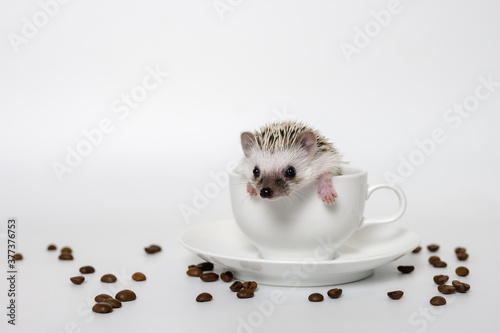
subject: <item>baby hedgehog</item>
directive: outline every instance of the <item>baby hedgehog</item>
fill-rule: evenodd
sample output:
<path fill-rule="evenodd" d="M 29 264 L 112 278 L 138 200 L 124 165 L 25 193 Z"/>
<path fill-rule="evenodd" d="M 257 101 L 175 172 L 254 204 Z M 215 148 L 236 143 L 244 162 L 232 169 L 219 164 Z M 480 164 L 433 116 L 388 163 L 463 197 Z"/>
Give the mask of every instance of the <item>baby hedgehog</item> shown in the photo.
<path fill-rule="evenodd" d="M 241 134 L 241 142 L 245 157 L 237 169 L 238 172 L 248 178 L 247 191 L 252 198 L 260 193 L 261 198 L 274 199 L 289 195 L 304 186 L 318 179 L 318 192 L 324 202 L 330 204 L 334 203 L 337 194 L 331 183 L 332 176 L 341 174 L 341 156 L 330 142 L 316 130 L 300 122 L 292 121 L 286 121 L 267 125 L 254 132 L 245 132 Z"/>

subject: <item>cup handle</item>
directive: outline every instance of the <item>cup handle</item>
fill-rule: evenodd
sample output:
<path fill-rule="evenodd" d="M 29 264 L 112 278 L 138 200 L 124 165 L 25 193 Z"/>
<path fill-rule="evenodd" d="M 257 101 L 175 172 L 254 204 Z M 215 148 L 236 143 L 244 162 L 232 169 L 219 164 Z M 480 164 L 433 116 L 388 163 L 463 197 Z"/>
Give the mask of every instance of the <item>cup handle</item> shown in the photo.
<path fill-rule="evenodd" d="M 363 218 L 361 225 L 361 227 L 371 224 L 380 224 L 393 222 L 397 220 L 402 216 L 405 211 L 406 207 L 406 197 L 402 189 L 398 185 L 394 184 L 379 184 L 375 185 L 369 185 L 367 189 L 367 195 L 366 200 L 368 200 L 371 194 L 377 190 L 384 188 L 389 189 L 395 192 L 398 198 L 399 202 L 399 206 L 397 211 L 392 215 L 387 217 L 379 218 Z"/>

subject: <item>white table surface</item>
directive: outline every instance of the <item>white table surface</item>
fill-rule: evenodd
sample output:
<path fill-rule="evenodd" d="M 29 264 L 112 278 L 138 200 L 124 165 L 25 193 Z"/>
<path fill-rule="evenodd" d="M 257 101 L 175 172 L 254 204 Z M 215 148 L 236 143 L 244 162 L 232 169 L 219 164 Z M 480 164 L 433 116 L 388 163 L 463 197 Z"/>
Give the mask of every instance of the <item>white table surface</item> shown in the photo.
<path fill-rule="evenodd" d="M 15 329 L 8 327 L 8 331 L 33 332 L 103 332 L 107 330 L 130 332 L 138 331 L 209 332 L 254 332 L 305 331 L 328 332 L 332 330 L 355 332 L 428 332 L 487 330 L 495 325 L 496 320 L 492 314 L 498 307 L 491 291 L 499 272 L 494 252 L 498 245 L 486 244 L 472 234 L 465 236 L 454 228 L 448 233 L 421 233 L 423 248 L 419 254 L 409 254 L 391 263 L 376 269 L 374 275 L 364 280 L 338 286 L 343 289 L 343 295 L 337 300 L 328 299 L 326 292 L 332 287 L 280 287 L 260 285 L 253 299 L 237 299 L 227 283 L 220 281 L 206 283 L 185 274 L 188 265 L 203 261 L 177 244 L 175 233 L 161 228 L 144 233 L 140 231 L 140 225 L 90 222 L 87 226 L 67 226 L 23 228 L 23 221 L 19 219 L 19 247 L 24 259 L 16 264 L 18 268 L 17 324 Z M 138 298 L 109 314 L 94 314 L 91 310 L 94 296 L 101 293 L 114 294 L 121 289 L 130 289 L 136 292 Z M 435 274 L 445 274 L 470 284 L 472 289 L 466 294 L 444 295 L 448 303 L 440 308 L 429 304 L 430 297 L 440 295 L 432 278 Z M 447 268 L 434 268 L 426 261 L 431 254 L 424 246 L 434 242 L 441 246 L 436 254 L 449 264 Z M 45 250 L 51 242 L 60 247 L 67 245 L 73 248 L 75 260 L 71 261 L 57 260 L 58 251 L 52 252 Z M 85 276 L 86 280 L 81 286 L 73 285 L 68 278 L 79 274 L 78 267 L 91 264 L 97 272 Z M 470 258 L 462 263 L 455 258 L 454 247 L 467 246 Z M 149 256 L 142 248 L 153 243 L 161 244 L 163 251 Z M 115 284 L 104 284 L 98 280 L 105 273 L 113 273 L 119 278 Z M 210 292 L 214 298 L 210 303 L 196 303 L 195 298 L 201 292 Z M 312 292 L 320 292 L 326 297 L 322 303 L 310 303 L 307 298 Z M 395 267 L 399 265 L 415 265 L 415 271 L 407 275 L 400 274 Z M 395 301 L 388 298 L 386 293 L 393 290 L 404 290 L 403 299 Z M 468 277 L 457 277 L 454 271 L 461 264 L 471 269 Z M 131 280 L 131 275 L 137 271 L 145 273 L 148 279 L 142 283 Z M 7 287 L 4 279 L 0 285 L 3 291 Z M 281 297 L 271 302 L 276 292 Z M 216 266 L 215 271 L 220 273 L 223 269 Z"/>

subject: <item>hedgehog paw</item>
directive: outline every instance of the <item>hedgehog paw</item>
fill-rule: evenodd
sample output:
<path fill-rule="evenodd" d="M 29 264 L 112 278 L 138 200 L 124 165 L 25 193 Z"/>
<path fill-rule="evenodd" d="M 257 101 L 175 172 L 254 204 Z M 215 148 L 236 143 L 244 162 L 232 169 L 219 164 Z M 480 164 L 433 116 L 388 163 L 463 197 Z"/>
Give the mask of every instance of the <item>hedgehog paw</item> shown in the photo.
<path fill-rule="evenodd" d="M 257 191 L 249 182 L 247 185 L 247 192 L 249 193 L 250 197 L 254 197 L 258 195 Z"/>
<path fill-rule="evenodd" d="M 323 201 L 324 202 L 330 205 L 333 205 L 331 204 L 335 203 L 335 199 L 337 196 L 336 192 L 332 189 L 334 191 L 322 191 L 319 193 Z"/>
<path fill-rule="evenodd" d="M 321 178 L 318 187 L 318 193 L 321 197 L 323 201 L 324 202 L 330 205 L 334 203 L 335 203 L 335 199 L 337 196 L 337 194 L 330 181 L 322 181 Z"/>

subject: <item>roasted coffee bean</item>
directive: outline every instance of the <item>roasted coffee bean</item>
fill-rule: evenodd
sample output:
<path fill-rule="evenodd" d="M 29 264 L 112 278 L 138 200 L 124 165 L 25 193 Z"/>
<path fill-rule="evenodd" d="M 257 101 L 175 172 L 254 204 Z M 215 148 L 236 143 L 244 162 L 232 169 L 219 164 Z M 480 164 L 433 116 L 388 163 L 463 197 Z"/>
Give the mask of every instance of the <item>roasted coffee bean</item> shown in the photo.
<path fill-rule="evenodd" d="M 466 249 L 462 247 L 456 247 L 455 250 L 456 256 L 458 260 L 463 261 L 467 260 L 469 255 L 466 253 Z"/>
<path fill-rule="evenodd" d="M 398 291 L 392 291 L 387 293 L 388 297 L 394 300 L 398 300 L 403 296 L 404 292 L 400 290 L 396 290 Z"/>
<path fill-rule="evenodd" d="M 456 291 L 455 287 L 452 285 L 439 285 L 437 290 L 443 294 L 454 294 Z"/>
<path fill-rule="evenodd" d="M 119 292 L 115 295 L 115 299 L 119 300 L 117 301 L 125 302 L 132 301 L 136 299 L 136 295 L 133 291 L 125 289 Z"/>
<path fill-rule="evenodd" d="M 79 269 L 80 273 L 84 274 L 88 274 L 96 272 L 95 271 L 95 269 L 91 266 L 84 266 Z"/>
<path fill-rule="evenodd" d="M 98 295 L 94 298 L 95 302 L 101 302 L 106 299 L 108 298 L 112 298 L 113 297 L 107 294 L 100 294 Z"/>
<path fill-rule="evenodd" d="M 231 282 L 233 279 L 233 273 L 231 271 L 227 271 L 227 272 L 222 273 L 220 277 L 221 277 L 221 279 L 225 282 Z"/>
<path fill-rule="evenodd" d="M 240 281 L 236 281 L 229 287 L 231 291 L 236 292 L 242 289 L 243 289 L 243 285 Z"/>
<path fill-rule="evenodd" d="M 438 261 L 440 261 L 440 258 L 437 256 L 430 256 L 428 260 L 430 264 L 433 264 L 433 262 Z"/>
<path fill-rule="evenodd" d="M 445 284 L 449 279 L 449 276 L 445 275 L 435 275 L 433 279 L 436 284 L 441 285 Z"/>
<path fill-rule="evenodd" d="M 401 273 L 406 274 L 410 273 L 414 271 L 414 266 L 408 265 L 410 266 L 398 266 L 397 268 Z"/>
<path fill-rule="evenodd" d="M 113 283 L 117 281 L 117 279 L 115 275 L 111 274 L 106 274 L 101 277 L 101 282 L 108 283 Z"/>
<path fill-rule="evenodd" d="M 14 260 L 17 261 L 18 261 L 23 259 L 23 257 L 21 253 L 15 253 L 13 257 Z"/>
<path fill-rule="evenodd" d="M 468 268 L 467 268 L 463 266 L 459 266 L 461 267 L 457 267 L 455 271 L 458 276 L 464 277 L 468 275 L 469 275 L 469 271 Z"/>
<path fill-rule="evenodd" d="M 50 244 L 47 248 L 47 250 L 52 251 L 57 249 L 57 248 L 54 244 Z"/>
<path fill-rule="evenodd" d="M 110 297 L 105 299 L 104 299 L 100 302 L 106 303 L 112 306 L 112 308 L 120 308 L 122 307 L 122 303 L 116 299 L 112 297 Z"/>
<path fill-rule="evenodd" d="M 256 290 L 258 285 L 257 284 L 255 281 L 245 281 L 247 282 L 243 282 L 243 289 L 249 289 L 254 291 Z"/>
<path fill-rule="evenodd" d="M 237 297 L 240 298 L 250 298 L 254 297 L 254 291 L 250 289 L 242 289 L 237 292 Z"/>
<path fill-rule="evenodd" d="M 429 245 L 428 244 L 427 249 L 431 252 L 435 252 L 439 249 L 439 245 L 433 244 Z"/>
<path fill-rule="evenodd" d="M 465 293 L 470 289 L 470 285 L 466 283 L 461 282 L 457 280 L 453 280 L 452 283 L 452 284 L 455 288 L 457 292 L 461 293 Z"/>
<path fill-rule="evenodd" d="M 419 253 L 421 250 L 422 249 L 421 246 L 419 246 L 413 250 L 412 253 Z"/>
<path fill-rule="evenodd" d="M 63 247 L 60 252 L 63 253 L 72 253 L 72 249 L 69 247 Z"/>
<path fill-rule="evenodd" d="M 215 273 L 211 272 L 212 273 L 203 273 L 200 275 L 200 279 L 205 282 L 213 282 L 218 280 L 219 279 L 219 275 Z"/>
<path fill-rule="evenodd" d="M 153 254 L 161 251 L 161 247 L 157 245 L 151 245 L 148 247 L 144 248 L 147 253 L 149 254 Z"/>
<path fill-rule="evenodd" d="M 342 289 L 338 288 L 333 288 L 335 289 L 330 289 L 327 293 L 327 294 L 330 298 L 335 299 L 339 298 L 342 294 Z"/>
<path fill-rule="evenodd" d="M 186 274 L 193 277 L 199 277 L 202 273 L 201 269 L 200 269 L 197 267 L 191 267 L 187 270 Z"/>
<path fill-rule="evenodd" d="M 435 296 L 430 299 L 430 304 L 435 306 L 439 306 L 447 304 L 446 303 L 446 299 L 444 297 L 440 296 Z"/>
<path fill-rule="evenodd" d="M 85 277 L 81 276 L 70 277 L 71 282 L 77 285 L 79 285 L 83 283 L 85 279 Z"/>
<path fill-rule="evenodd" d="M 203 262 L 196 265 L 196 267 L 200 269 L 200 270 L 204 272 L 205 271 L 212 271 L 214 269 L 214 265 L 212 263 L 208 262 Z"/>
<path fill-rule="evenodd" d="M 211 294 L 209 293 L 203 292 L 198 295 L 196 299 L 197 302 L 207 302 L 212 300 L 213 298 Z"/>
<path fill-rule="evenodd" d="M 308 300 L 311 302 L 322 302 L 324 299 L 323 295 L 319 293 L 311 293 L 313 294 L 309 295 Z"/>
<path fill-rule="evenodd" d="M 137 272 L 132 275 L 132 279 L 136 281 L 144 281 L 146 280 L 146 276 L 142 273 L 141 272 Z"/>
<path fill-rule="evenodd" d="M 61 260 L 72 260 L 74 259 L 72 254 L 70 253 L 63 253 L 58 257 L 60 261 Z"/>
<path fill-rule="evenodd" d="M 95 304 L 92 309 L 93 312 L 100 313 L 109 313 L 113 311 L 113 309 L 111 305 L 107 303 L 100 302 L 100 303 Z"/>
<path fill-rule="evenodd" d="M 447 267 L 447 263 L 443 261 L 439 260 L 435 260 L 437 261 L 433 261 L 432 266 L 438 268 L 440 268 Z"/>

